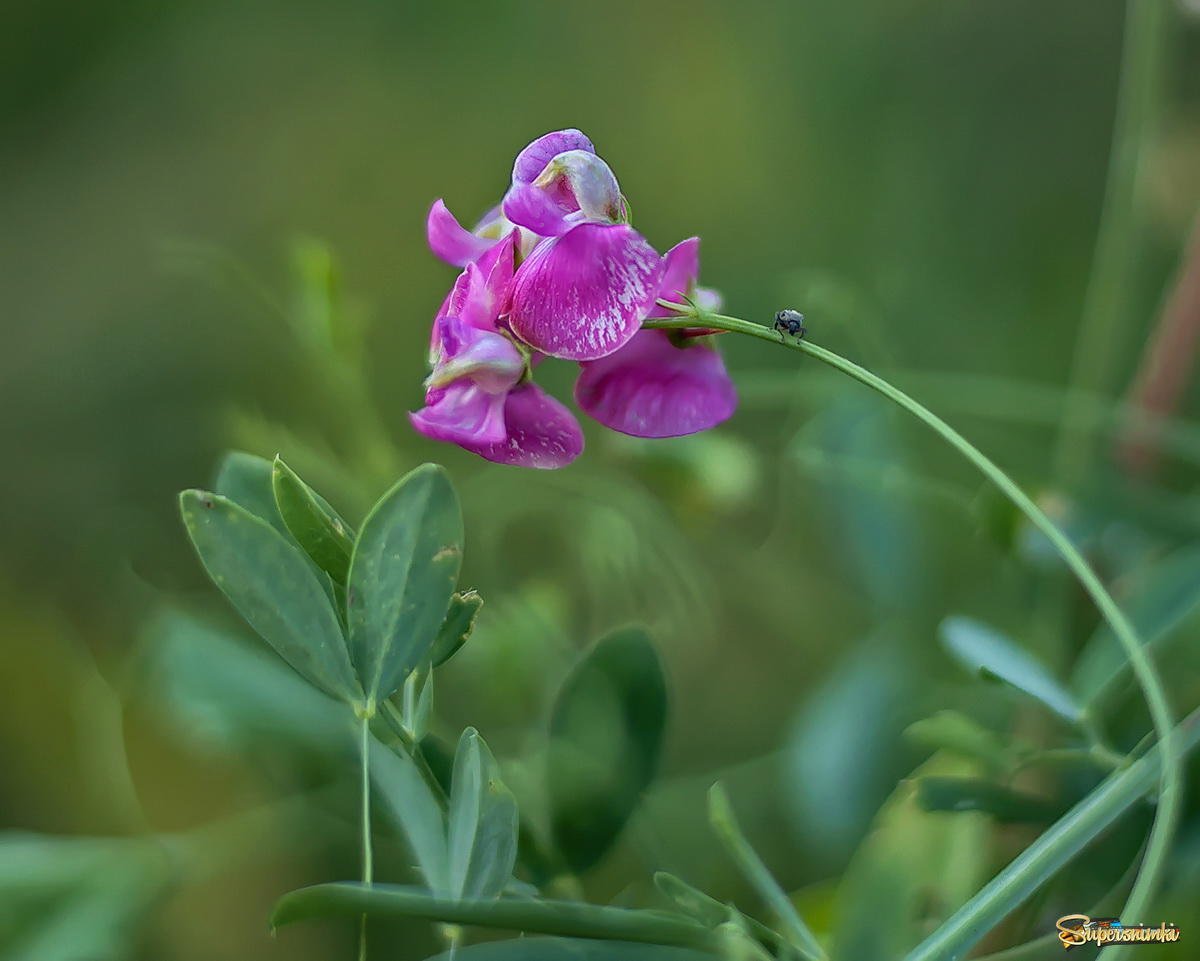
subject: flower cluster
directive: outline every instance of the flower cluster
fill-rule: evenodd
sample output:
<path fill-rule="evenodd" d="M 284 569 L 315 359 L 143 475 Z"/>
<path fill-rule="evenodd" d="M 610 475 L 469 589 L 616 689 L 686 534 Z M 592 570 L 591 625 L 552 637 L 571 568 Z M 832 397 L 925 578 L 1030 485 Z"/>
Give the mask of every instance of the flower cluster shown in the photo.
<path fill-rule="evenodd" d="M 680 331 L 641 330 L 646 318 L 671 315 L 658 301 L 691 302 L 710 311 L 719 308 L 719 295 L 696 284 L 699 268 L 699 238 L 679 242 L 662 257 L 629 223 L 629 210 L 612 171 L 581 131 L 569 129 L 547 134 L 528 145 L 515 159 L 510 187 L 502 201 L 471 230 L 464 229 L 440 199 L 430 211 L 427 226 L 429 246 L 440 259 L 462 269 L 434 322 L 424 408 L 409 415 L 414 427 L 425 436 L 454 443 L 493 462 L 539 468 L 562 468 L 583 451 L 583 434 L 572 412 L 533 383 L 533 368 L 547 356 L 573 361 L 581 367 L 574 394 L 580 409 L 610 429 L 640 437 L 672 437 L 706 430 L 731 416 L 737 396 L 709 331 L 697 328 Z"/>

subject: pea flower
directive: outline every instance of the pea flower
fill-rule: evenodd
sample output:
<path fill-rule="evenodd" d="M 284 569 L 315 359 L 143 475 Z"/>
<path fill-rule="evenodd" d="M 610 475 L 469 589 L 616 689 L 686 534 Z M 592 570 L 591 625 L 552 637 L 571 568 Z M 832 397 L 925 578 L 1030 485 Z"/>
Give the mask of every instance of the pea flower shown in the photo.
<path fill-rule="evenodd" d="M 612 430 L 640 437 L 660 438 L 690 434 L 708 429 L 732 416 L 737 400 L 736 391 L 712 338 L 703 328 L 683 331 L 640 330 L 620 349 L 600 359 L 583 363 L 575 391 L 576 402 L 584 412 Z M 704 309 L 719 310 L 720 296 L 714 291 L 696 286 L 699 267 L 699 238 L 693 237 L 674 246 L 664 258 L 665 268 L 656 298 L 681 303 L 686 297 Z M 667 316 L 671 312 L 655 304 L 650 316 Z"/>
<path fill-rule="evenodd" d="M 499 325 L 500 317 L 506 312 L 512 286 L 517 235 L 515 230 L 483 253 L 477 262 L 468 262 L 435 319 L 431 348 L 433 371 L 426 383 L 425 407 L 409 416 L 415 430 L 433 439 L 452 442 L 488 460 L 504 464 L 540 468 L 564 467 L 583 450 L 583 436 L 573 414 L 531 382 L 530 375 L 535 358 L 520 349 Z"/>
<path fill-rule="evenodd" d="M 717 310 L 721 300 L 715 292 L 698 286 L 699 238 L 686 239 L 662 257 L 629 223 L 628 206 L 611 169 L 580 130 L 566 129 L 537 138 L 517 155 L 505 197 L 471 231 L 463 227 L 440 199 L 433 205 L 427 220 L 427 238 L 436 256 L 463 269 L 435 320 L 430 347 L 431 367 L 424 408 L 409 416 L 417 430 L 429 437 L 449 441 L 498 463 L 548 468 L 565 466 L 583 450 L 583 437 L 573 414 L 531 382 L 532 367 L 548 355 L 581 364 L 574 397 L 582 410 L 610 429 L 639 437 L 670 437 L 706 430 L 731 416 L 738 398 L 709 329 L 640 330 L 645 319 L 672 315 L 657 301 L 689 301 L 704 309 Z"/>

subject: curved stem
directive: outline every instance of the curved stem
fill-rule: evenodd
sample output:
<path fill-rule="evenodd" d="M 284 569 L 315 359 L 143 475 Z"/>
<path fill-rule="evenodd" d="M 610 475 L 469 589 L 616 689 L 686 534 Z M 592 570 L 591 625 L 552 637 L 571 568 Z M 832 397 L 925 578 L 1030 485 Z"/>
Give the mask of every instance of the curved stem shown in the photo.
<path fill-rule="evenodd" d="M 1162 757 L 1159 803 L 1147 845 L 1147 853 L 1124 911 L 1133 919 L 1141 915 L 1160 882 L 1182 802 L 1181 762 L 1172 745 L 1172 714 L 1160 676 L 1145 651 L 1137 632 L 1071 541 L 1009 476 L 946 422 L 905 393 L 873 373 L 832 352 L 808 341 L 785 336 L 782 332 L 738 318 L 708 313 L 689 306 L 660 301 L 662 305 L 680 313 L 679 317 L 646 320 L 642 326 L 653 329 L 679 329 L 701 325 L 711 329 L 743 334 L 802 352 L 847 375 L 884 396 L 925 424 L 970 462 L 1008 498 L 1050 542 L 1092 600 L 1122 646 L 1147 703 Z"/>

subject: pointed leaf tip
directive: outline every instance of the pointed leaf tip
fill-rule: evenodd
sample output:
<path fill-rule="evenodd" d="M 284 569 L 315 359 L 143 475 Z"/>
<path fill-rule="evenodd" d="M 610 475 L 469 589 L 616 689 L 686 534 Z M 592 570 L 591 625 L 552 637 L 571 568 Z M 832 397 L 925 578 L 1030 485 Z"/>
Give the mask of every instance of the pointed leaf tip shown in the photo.
<path fill-rule="evenodd" d="M 328 694 L 349 702 L 361 697 L 337 618 L 314 571 L 300 552 L 268 523 L 223 496 L 200 490 L 187 490 L 180 495 L 180 510 L 187 532 L 208 575 L 250 625 L 301 675 Z"/>
<path fill-rule="evenodd" d="M 347 585 L 350 654 L 368 698 L 377 702 L 393 694 L 412 670 L 427 660 L 445 618 L 461 566 L 463 536 L 462 519 L 457 496 L 446 472 L 436 464 L 425 464 L 403 477 L 371 510 L 354 544 Z"/>

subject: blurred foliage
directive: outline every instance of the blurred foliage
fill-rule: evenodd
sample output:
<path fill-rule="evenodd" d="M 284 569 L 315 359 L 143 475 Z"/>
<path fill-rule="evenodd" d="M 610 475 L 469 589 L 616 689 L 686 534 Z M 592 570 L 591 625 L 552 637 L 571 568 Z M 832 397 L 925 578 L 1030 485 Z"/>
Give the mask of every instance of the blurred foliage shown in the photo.
<path fill-rule="evenodd" d="M 1124 15 L 1116 0 L 803 3 L 444 6 L 369 2 L 15 2 L 0 33 L 0 279 L 10 348 L 0 358 L 0 528 L 0 626 L 0 884 L 8 900 L 0 918 L 4 957 L 340 958 L 352 950 L 349 926 L 310 927 L 268 939 L 264 920 L 277 894 L 307 882 L 354 875 L 352 744 L 333 705 L 272 659 L 208 588 L 176 517 L 176 490 L 210 485 L 224 450 L 281 457 L 353 527 L 400 474 L 429 458 L 447 464 L 464 504 L 466 539 L 462 582 L 487 598 L 470 643 L 439 671 L 435 736 L 480 727 L 518 797 L 542 761 L 553 695 L 592 639 L 634 619 L 653 629 L 673 702 L 658 782 L 585 884 L 591 901 L 651 899 L 651 874 L 664 868 L 720 898 L 758 907 L 754 892 L 710 840 L 702 798 L 719 773 L 749 840 L 826 940 L 858 937 L 856 900 L 902 874 L 895 936 L 910 943 L 1030 840 L 1028 827 L 922 810 L 906 777 L 932 752 L 938 777 L 993 777 L 982 758 L 946 763 L 951 744 L 901 736 L 911 723 L 945 709 L 1035 750 L 1078 747 L 1070 733 L 1007 687 L 978 684 L 938 648 L 937 626 L 960 613 L 1015 639 L 1081 700 L 1103 691 L 1108 741 L 1126 751 L 1149 727 L 1110 640 L 1042 543 L 934 440 L 816 365 L 746 342 L 725 346 L 744 403 L 733 421 L 710 435 L 653 443 L 588 431 L 588 453 L 560 475 L 518 473 L 418 439 L 403 417 L 418 401 L 429 324 L 452 274 L 424 250 L 423 214 L 439 194 L 468 220 L 500 195 L 514 151 L 542 131 L 569 124 L 585 129 L 617 172 L 645 233 L 661 249 L 694 232 L 703 236 L 704 277 L 742 317 L 802 308 L 814 339 L 880 368 L 946 416 L 1052 508 L 1150 636 L 1178 707 L 1200 701 L 1196 576 L 1200 389 L 1193 383 L 1165 436 L 1166 466 L 1156 477 L 1130 476 L 1110 455 L 1128 385 L 1200 195 L 1200 21 L 1173 4 L 1162 114 L 1146 152 L 1128 313 L 1119 329 L 1119 376 L 1080 414 L 1099 452 L 1079 490 L 1059 490 L 1052 467 L 1104 186 Z M 995 947 L 1036 936 L 1119 887 L 1146 825 L 1139 811 L 1004 927 Z M 1194 799 L 1161 911 L 1186 929 L 1199 926 Z M 1100 776 L 1088 764 L 1009 766 L 1016 790 L 1056 802 L 1080 797 Z M 379 924 L 374 943 L 412 960 L 438 950 L 426 924 Z M 409 878 L 413 859 L 401 841 L 378 852 L 380 877 Z M 562 368 L 545 385 L 562 397 L 571 387 Z M 25 924 L 33 900 L 46 924 Z"/>

